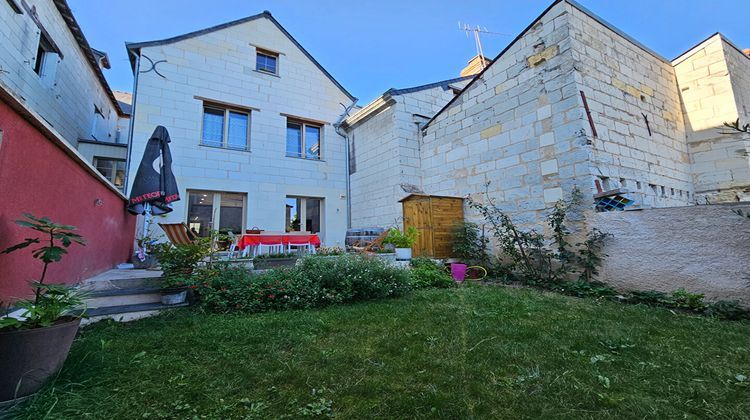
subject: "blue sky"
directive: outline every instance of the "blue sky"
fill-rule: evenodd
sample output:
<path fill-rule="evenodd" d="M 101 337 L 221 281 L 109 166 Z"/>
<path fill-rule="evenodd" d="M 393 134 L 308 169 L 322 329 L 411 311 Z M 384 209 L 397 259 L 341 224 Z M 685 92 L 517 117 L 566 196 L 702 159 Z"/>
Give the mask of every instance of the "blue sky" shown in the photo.
<path fill-rule="evenodd" d="M 458 30 L 458 22 L 484 26 L 490 31 L 507 34 L 482 36 L 485 55 L 492 58 L 550 4 L 552 0 L 413 1 L 409 0 L 350 1 L 322 0 L 311 1 L 273 0 L 139 0 L 96 2 L 88 0 L 68 0 L 92 47 L 107 51 L 113 67 L 105 73 L 113 89 L 132 91 L 132 76 L 124 46 L 124 41 L 148 41 L 177 35 L 268 10 L 336 79 L 364 104 L 391 87 L 403 88 L 455 77 L 475 52 L 474 40 Z M 741 48 L 750 48 L 750 32 L 742 21 L 748 10 L 746 0 L 579 0 L 582 5 L 670 60 L 718 30 Z"/>

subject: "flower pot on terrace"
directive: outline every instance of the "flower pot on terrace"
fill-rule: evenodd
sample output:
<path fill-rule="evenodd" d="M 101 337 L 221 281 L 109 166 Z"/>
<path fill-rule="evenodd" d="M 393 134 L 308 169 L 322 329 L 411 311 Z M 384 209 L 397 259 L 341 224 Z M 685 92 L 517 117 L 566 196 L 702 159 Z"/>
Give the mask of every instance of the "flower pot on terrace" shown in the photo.
<path fill-rule="evenodd" d="M 165 305 L 175 305 L 184 303 L 186 299 L 187 295 L 187 287 L 176 287 L 174 288 L 167 288 L 161 290 L 161 303 Z"/>
<path fill-rule="evenodd" d="M 396 260 L 407 261 L 407 260 L 411 260 L 412 256 L 412 249 L 410 248 L 395 248 Z"/>
<path fill-rule="evenodd" d="M 57 373 L 63 365 L 67 357 L 80 323 L 80 318 L 63 317 L 53 325 L 48 327 L 0 331 L 0 402 L 5 402 L 31 395 L 42 387 L 50 377 Z"/>

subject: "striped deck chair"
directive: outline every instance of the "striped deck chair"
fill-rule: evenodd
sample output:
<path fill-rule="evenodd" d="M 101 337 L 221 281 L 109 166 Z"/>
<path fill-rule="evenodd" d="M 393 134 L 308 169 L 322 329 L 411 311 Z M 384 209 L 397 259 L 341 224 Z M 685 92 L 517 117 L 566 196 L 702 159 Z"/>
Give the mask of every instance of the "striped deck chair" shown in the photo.
<path fill-rule="evenodd" d="M 174 245 L 183 245 L 192 244 L 195 239 L 195 234 L 189 230 L 185 223 L 159 223 L 159 225 L 165 233 L 170 242 Z"/>

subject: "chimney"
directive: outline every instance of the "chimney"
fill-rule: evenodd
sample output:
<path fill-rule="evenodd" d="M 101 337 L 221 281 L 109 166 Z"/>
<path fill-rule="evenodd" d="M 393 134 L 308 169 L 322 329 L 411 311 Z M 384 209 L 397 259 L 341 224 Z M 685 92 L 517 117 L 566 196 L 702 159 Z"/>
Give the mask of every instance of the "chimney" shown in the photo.
<path fill-rule="evenodd" d="M 460 75 L 462 77 L 475 75 L 482 71 L 490 62 L 490 60 L 483 56 L 477 55 L 470 60 L 465 68 L 461 70 Z"/>
<path fill-rule="evenodd" d="M 746 56 L 750 57 L 750 48 L 746 48 L 748 49 L 744 49 L 743 52 Z"/>

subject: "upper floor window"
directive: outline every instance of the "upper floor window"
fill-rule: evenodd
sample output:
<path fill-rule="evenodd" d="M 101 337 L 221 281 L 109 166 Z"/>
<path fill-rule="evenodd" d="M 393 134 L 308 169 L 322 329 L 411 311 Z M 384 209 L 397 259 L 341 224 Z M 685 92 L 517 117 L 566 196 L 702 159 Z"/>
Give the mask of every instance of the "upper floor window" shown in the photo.
<path fill-rule="evenodd" d="M 52 41 L 46 37 L 44 33 L 41 32 L 34 63 L 34 72 L 51 85 L 54 79 L 58 60 L 58 55 Z"/>
<path fill-rule="evenodd" d="M 208 146 L 245 150 L 249 150 L 250 116 L 250 111 L 229 108 L 211 104 L 204 104 L 203 111 L 202 144 Z"/>
<path fill-rule="evenodd" d="M 262 72 L 278 75 L 278 54 L 269 51 L 257 49 L 256 54 L 256 70 Z"/>
<path fill-rule="evenodd" d="M 97 170 L 114 185 L 119 189 L 123 191 L 124 187 L 125 167 L 126 161 L 122 159 L 95 157 L 94 156 L 93 163 Z"/>
<path fill-rule="evenodd" d="M 315 160 L 321 160 L 321 131 L 322 127 L 318 124 L 288 119 L 287 126 L 286 155 L 290 157 L 298 157 Z"/>

